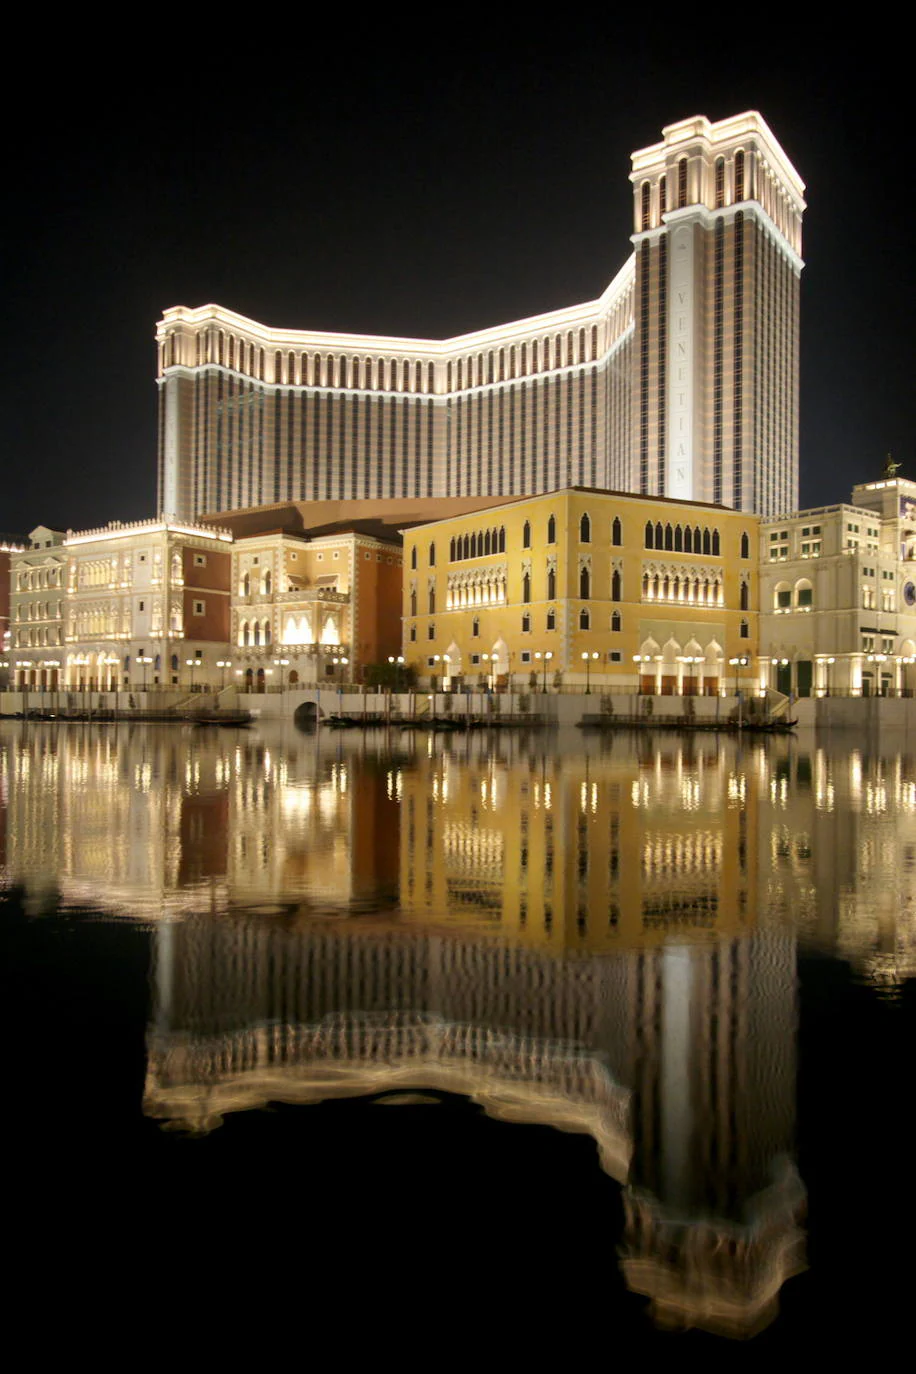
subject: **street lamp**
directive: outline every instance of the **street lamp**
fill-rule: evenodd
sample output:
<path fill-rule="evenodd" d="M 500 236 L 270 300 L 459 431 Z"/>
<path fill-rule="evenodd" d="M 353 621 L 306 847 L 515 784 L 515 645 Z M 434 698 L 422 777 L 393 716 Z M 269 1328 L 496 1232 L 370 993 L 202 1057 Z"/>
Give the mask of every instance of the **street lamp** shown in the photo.
<path fill-rule="evenodd" d="M 552 651 L 547 651 L 542 654 L 541 652 L 535 652 L 534 658 L 539 661 L 543 659 L 543 682 L 542 691 L 545 695 L 547 691 L 547 678 L 548 664 L 553 656 Z"/>
<path fill-rule="evenodd" d="M 496 653 L 490 654 L 484 653 L 480 656 L 484 662 L 491 664 L 491 669 L 487 671 L 488 686 L 491 690 L 495 689 L 496 685 L 498 657 Z"/>
<path fill-rule="evenodd" d="M 395 690 L 400 692 L 401 675 L 403 666 L 405 661 L 403 655 L 396 655 L 398 656 L 389 655 L 388 658 L 389 665 L 393 668 L 395 681 Z"/>
<path fill-rule="evenodd" d="M 22 671 L 21 676 L 22 680 L 21 684 L 23 697 L 23 716 L 27 718 L 28 714 L 28 690 L 29 686 L 28 682 L 27 671 L 33 667 L 33 660 L 17 660 L 16 667 Z"/>
<path fill-rule="evenodd" d="M 581 652 L 581 658 L 585 664 L 586 670 L 586 686 L 585 693 L 590 695 L 590 670 L 591 662 L 598 660 L 599 656 L 597 651 L 590 652 Z"/>
<path fill-rule="evenodd" d="M 828 698 L 830 694 L 830 670 L 835 661 L 835 657 L 828 657 L 823 659 L 824 669 L 824 680 L 825 678 L 824 693 Z"/>
<path fill-rule="evenodd" d="M 192 658 L 186 660 L 187 665 L 190 669 L 190 678 L 191 692 L 193 695 L 194 689 L 194 670 L 196 666 L 198 666 L 199 660 Z"/>
<path fill-rule="evenodd" d="M 685 685 L 691 683 L 696 684 L 696 677 L 691 670 L 693 666 L 701 664 L 704 660 L 702 656 L 686 655 L 681 658 L 681 662 L 685 665 L 687 669 Z M 684 695 L 697 695 L 695 685 L 693 690 L 684 692 Z"/>
<path fill-rule="evenodd" d="M 289 659 L 284 657 L 274 658 L 273 662 L 280 669 L 280 692 L 282 697 L 284 686 L 284 676 L 283 669 L 289 665 Z"/>
<path fill-rule="evenodd" d="M 216 665 L 221 671 L 221 691 L 225 690 L 226 670 L 232 667 L 232 663 L 231 660 L 222 659 L 216 661 Z"/>
<path fill-rule="evenodd" d="M 748 664 L 748 658 L 745 654 L 740 656 L 734 657 L 729 660 L 730 665 L 735 667 L 736 696 L 738 705 L 738 724 L 740 729 L 742 723 L 742 702 L 740 686 L 740 669 Z"/>
<path fill-rule="evenodd" d="M 153 660 L 151 656 L 142 654 L 136 656 L 136 662 L 141 665 L 142 675 L 142 690 L 145 695 L 146 692 L 146 677 L 147 667 L 152 664 Z"/>
<path fill-rule="evenodd" d="M 349 661 L 347 657 L 343 656 L 336 656 L 332 658 L 332 662 L 338 682 L 342 684 L 343 676 L 343 669 L 348 665 Z M 338 673 L 338 667 L 341 671 Z"/>

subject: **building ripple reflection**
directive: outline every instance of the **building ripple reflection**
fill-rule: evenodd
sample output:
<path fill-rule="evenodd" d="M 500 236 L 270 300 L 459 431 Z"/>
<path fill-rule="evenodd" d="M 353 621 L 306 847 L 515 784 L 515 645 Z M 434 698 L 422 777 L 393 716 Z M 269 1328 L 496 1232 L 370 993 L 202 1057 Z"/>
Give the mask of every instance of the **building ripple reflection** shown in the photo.
<path fill-rule="evenodd" d="M 731 740 L 618 737 L 599 741 L 447 740 L 399 741 L 191 731 L 163 728 L 15 726 L 0 729 L 0 854 L 3 882 L 23 884 L 36 908 L 50 895 L 151 922 L 155 955 L 144 1110 L 174 1128 L 211 1131 L 226 1113 L 266 1104 L 425 1089 L 463 1093 L 500 1118 L 547 1123 L 594 1137 L 602 1166 L 624 1189 L 626 1222 L 619 1259 L 630 1288 L 649 1297 L 659 1322 L 746 1336 L 771 1319 L 781 1284 L 803 1266 L 803 1186 L 794 1168 L 797 940 L 838 950 L 880 986 L 893 986 L 913 968 L 912 873 L 916 795 L 909 757 L 803 750 L 791 740 L 744 746 Z"/>

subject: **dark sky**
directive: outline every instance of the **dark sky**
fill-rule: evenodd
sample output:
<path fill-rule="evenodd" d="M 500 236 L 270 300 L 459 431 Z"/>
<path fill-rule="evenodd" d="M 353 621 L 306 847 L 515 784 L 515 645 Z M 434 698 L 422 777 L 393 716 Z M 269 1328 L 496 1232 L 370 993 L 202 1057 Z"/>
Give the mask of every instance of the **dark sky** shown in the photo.
<path fill-rule="evenodd" d="M 651 33 L 643 21 L 580 23 L 561 11 L 524 10 L 513 28 L 481 10 L 410 11 L 410 26 L 392 28 L 384 10 L 339 8 L 323 28 L 315 13 L 290 29 L 279 10 L 258 11 L 258 25 L 222 14 L 227 40 L 218 50 L 198 44 L 185 13 L 148 11 L 137 34 L 59 33 L 56 57 L 37 76 L 22 56 L 30 97 L 7 84 L 6 213 L 2 225 L 7 351 L 2 375 L 3 461 L 0 533 L 26 532 L 40 521 L 73 528 L 154 514 L 156 417 L 154 324 L 165 306 L 216 302 L 274 326 L 443 337 L 596 297 L 628 256 L 630 223 L 629 152 L 659 139 L 662 125 L 698 112 L 716 119 L 750 108 L 760 109 L 807 184 L 802 296 L 801 459 L 803 505 L 847 500 L 852 482 L 876 477 L 889 450 L 913 477 L 912 196 L 901 156 L 903 103 L 912 80 L 902 52 L 857 33 L 805 34 L 779 10 L 717 44 L 712 14 L 678 21 L 678 33 L 702 27 L 703 43 Z M 448 17 L 458 30 L 476 31 L 473 45 L 438 27 Z"/>

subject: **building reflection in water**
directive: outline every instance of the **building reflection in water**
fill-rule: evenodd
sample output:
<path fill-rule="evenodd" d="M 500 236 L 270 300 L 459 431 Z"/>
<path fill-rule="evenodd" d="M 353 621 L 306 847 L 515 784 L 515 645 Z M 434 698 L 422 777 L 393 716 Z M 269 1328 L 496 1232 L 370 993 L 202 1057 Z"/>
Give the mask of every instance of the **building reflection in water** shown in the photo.
<path fill-rule="evenodd" d="M 661 1322 L 747 1335 L 773 1317 L 780 1285 L 803 1265 L 803 1188 L 791 1162 L 795 1113 L 796 946 L 799 939 L 836 949 L 884 988 L 913 972 L 914 922 L 908 888 L 916 847 L 916 790 L 910 758 L 807 750 L 790 740 L 747 746 L 708 737 L 524 743 L 517 739 L 390 740 L 174 729 L 16 725 L 0 731 L 0 838 L 3 880 L 23 884 L 36 906 L 52 897 L 154 922 L 153 1004 L 144 1108 L 150 1116 L 193 1130 L 211 1130 L 225 1113 L 278 1100 L 298 1102 L 422 1087 L 467 1094 L 496 1116 L 591 1133 L 604 1168 L 624 1189 L 626 1220 L 620 1259 L 631 1288 L 648 1296 Z"/>

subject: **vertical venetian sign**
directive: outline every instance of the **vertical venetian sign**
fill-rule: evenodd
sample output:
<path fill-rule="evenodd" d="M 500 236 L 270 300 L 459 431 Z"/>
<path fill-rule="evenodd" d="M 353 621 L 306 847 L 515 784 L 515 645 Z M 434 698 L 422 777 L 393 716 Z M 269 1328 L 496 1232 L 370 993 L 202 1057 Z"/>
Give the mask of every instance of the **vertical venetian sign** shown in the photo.
<path fill-rule="evenodd" d="M 694 498 L 693 479 L 693 312 L 694 278 L 693 227 L 688 225 L 680 225 L 671 233 L 669 308 L 670 312 L 669 329 L 668 410 L 669 421 L 668 448 L 671 457 L 666 495 L 676 499 L 690 499 Z"/>

